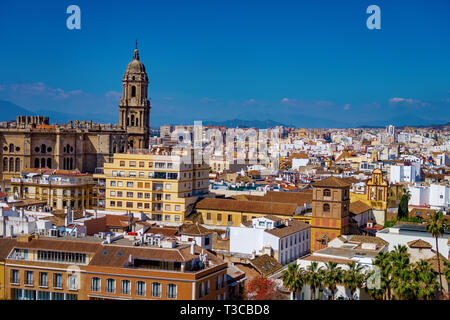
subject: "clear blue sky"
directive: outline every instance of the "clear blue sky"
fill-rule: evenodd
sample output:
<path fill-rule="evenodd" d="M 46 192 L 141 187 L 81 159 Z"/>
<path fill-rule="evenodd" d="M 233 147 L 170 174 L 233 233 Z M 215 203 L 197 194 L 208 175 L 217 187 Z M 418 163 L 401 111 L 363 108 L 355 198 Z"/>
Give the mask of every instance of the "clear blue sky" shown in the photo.
<path fill-rule="evenodd" d="M 32 1 L 0 0 L 0 99 L 8 100 L 30 110 L 49 110 L 73 113 L 80 119 L 91 117 L 117 122 L 122 77 L 127 64 L 132 58 L 135 39 L 139 41 L 140 56 L 146 67 L 150 77 L 151 125 L 156 126 L 166 123 L 190 123 L 194 120 L 270 119 L 301 126 L 308 118 L 328 126 L 330 122 L 354 124 L 393 122 L 401 120 L 413 122 L 430 121 L 439 122 L 450 121 L 450 0 L 413 1 L 395 0 L 374 0 L 236 1 L 138 1 Z M 66 25 L 66 7 L 76 3 L 81 9 L 81 30 L 67 30 Z M 376 3 L 381 9 L 381 30 L 369 30 L 366 26 L 366 7 Z"/>

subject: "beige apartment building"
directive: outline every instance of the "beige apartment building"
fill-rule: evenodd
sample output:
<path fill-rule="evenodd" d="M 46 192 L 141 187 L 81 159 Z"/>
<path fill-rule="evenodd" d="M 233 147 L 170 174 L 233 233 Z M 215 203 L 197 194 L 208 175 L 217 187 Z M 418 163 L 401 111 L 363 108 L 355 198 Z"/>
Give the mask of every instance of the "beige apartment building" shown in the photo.
<path fill-rule="evenodd" d="M 138 212 L 147 214 L 150 220 L 170 222 L 184 222 L 185 217 L 191 212 L 193 205 L 199 197 L 208 193 L 208 173 L 209 167 L 205 163 L 199 164 L 194 164 L 193 152 L 189 152 L 178 149 L 160 148 L 150 150 L 132 151 L 122 154 L 114 154 L 113 159 L 110 163 L 105 163 L 103 173 L 93 175 L 98 182 L 96 195 L 97 207 L 104 207 L 107 211 Z"/>

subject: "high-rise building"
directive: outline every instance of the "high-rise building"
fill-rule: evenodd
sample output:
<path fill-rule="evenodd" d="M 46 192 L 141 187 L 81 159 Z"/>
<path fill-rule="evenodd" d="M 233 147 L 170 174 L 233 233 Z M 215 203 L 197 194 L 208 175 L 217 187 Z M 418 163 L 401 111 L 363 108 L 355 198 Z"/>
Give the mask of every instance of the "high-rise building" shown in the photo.
<path fill-rule="evenodd" d="M 185 217 L 191 212 L 194 202 L 201 196 L 208 192 L 209 166 L 203 162 L 199 164 L 194 163 L 193 151 L 188 151 L 180 149 L 159 148 L 145 151 L 137 151 L 114 155 L 112 162 L 104 164 L 104 174 L 95 174 L 94 178 L 98 180 L 97 194 L 104 194 L 104 208 L 109 211 L 146 213 L 151 220 L 170 222 L 183 222 Z"/>

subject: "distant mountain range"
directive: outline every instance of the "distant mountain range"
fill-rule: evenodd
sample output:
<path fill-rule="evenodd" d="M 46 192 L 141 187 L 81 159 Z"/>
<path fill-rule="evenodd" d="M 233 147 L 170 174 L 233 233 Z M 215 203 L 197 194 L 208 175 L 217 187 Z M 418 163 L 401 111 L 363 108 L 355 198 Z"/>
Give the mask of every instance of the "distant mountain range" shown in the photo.
<path fill-rule="evenodd" d="M 270 128 L 278 126 L 288 127 L 292 127 L 292 125 L 287 125 L 276 121 L 270 120 L 260 121 L 262 120 L 248 120 L 232 119 L 234 120 L 216 121 L 204 121 L 201 123 L 205 126 L 209 125 L 216 126 L 224 126 L 228 128 L 252 128 L 263 129 Z"/>
<path fill-rule="evenodd" d="M 396 117 L 390 118 L 385 121 L 374 121 L 370 123 L 363 123 L 359 125 L 313 117 L 303 116 L 296 120 L 296 125 L 292 124 L 288 124 L 272 120 L 248 120 L 236 119 L 220 121 L 203 121 L 203 125 L 224 126 L 230 128 L 254 128 L 261 129 L 270 128 L 278 126 L 304 128 L 384 128 L 387 124 L 392 124 L 399 128 L 407 126 L 412 127 L 428 127 L 441 128 L 450 126 L 450 122 L 446 122 L 441 124 L 435 124 L 435 121 L 425 120 L 421 118 L 412 116 L 407 118 L 403 117 Z M 0 100 L 0 121 L 14 121 L 20 115 L 41 115 L 50 117 L 50 123 L 58 123 L 62 124 L 66 123 L 70 120 L 92 120 L 93 122 L 108 123 L 117 123 L 117 115 L 113 113 L 107 114 L 86 114 L 80 115 L 73 113 L 62 112 L 47 110 L 31 111 L 23 107 L 6 100 Z"/>

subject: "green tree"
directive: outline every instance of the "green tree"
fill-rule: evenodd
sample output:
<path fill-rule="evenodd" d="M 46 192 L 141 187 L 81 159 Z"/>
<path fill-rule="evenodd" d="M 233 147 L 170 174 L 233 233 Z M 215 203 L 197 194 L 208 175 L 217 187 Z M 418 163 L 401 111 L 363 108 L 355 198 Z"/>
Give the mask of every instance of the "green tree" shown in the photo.
<path fill-rule="evenodd" d="M 306 274 L 306 282 L 309 286 L 310 287 L 312 300 L 316 300 L 316 289 L 321 287 L 323 279 L 322 278 L 322 273 L 318 271 L 320 270 L 320 269 L 317 262 L 313 262 L 305 269 L 307 269 Z"/>
<path fill-rule="evenodd" d="M 362 288 L 364 284 L 366 277 L 365 273 L 363 273 L 364 267 L 359 264 L 355 262 L 352 262 L 347 264 L 348 268 L 349 269 L 344 272 L 343 281 L 345 288 L 349 289 L 350 293 L 350 300 L 354 300 L 353 299 L 354 294 L 358 288 Z"/>
<path fill-rule="evenodd" d="M 438 245 L 438 240 L 444 233 L 447 227 L 446 223 L 443 217 L 443 213 L 441 212 L 437 212 L 433 214 L 432 218 L 427 221 L 426 226 L 426 231 L 431 233 L 434 238 L 435 238 L 436 246 L 436 254 L 438 266 L 438 272 L 440 289 L 440 293 L 443 294 L 442 278 L 440 262 L 440 257 Z"/>
<path fill-rule="evenodd" d="M 391 253 L 392 263 L 392 283 L 396 299 L 405 300 L 412 299 L 416 299 L 417 286 L 417 282 L 415 280 L 414 275 L 410 261 L 410 257 L 407 251 L 407 247 L 402 245 L 397 245 Z"/>
<path fill-rule="evenodd" d="M 399 205 L 398 210 L 398 219 L 405 218 L 407 218 L 409 213 L 408 208 L 408 204 L 411 197 L 410 191 L 405 188 L 403 188 L 402 194 Z"/>
<path fill-rule="evenodd" d="M 304 271 L 303 269 L 299 268 L 299 267 L 296 263 L 293 263 L 289 264 L 287 269 L 283 271 L 282 276 L 282 280 L 285 287 L 291 291 L 291 300 L 294 300 L 295 296 L 295 293 L 300 292 L 302 289 L 305 282 Z"/>
<path fill-rule="evenodd" d="M 323 282 L 324 286 L 328 288 L 331 292 L 332 296 L 332 300 L 335 300 L 335 292 L 338 284 L 342 282 L 342 271 L 340 267 L 338 267 L 337 263 L 330 261 L 326 263 L 326 269 L 324 273 Z"/>
<path fill-rule="evenodd" d="M 392 257 L 390 253 L 386 252 L 380 251 L 375 258 L 374 265 L 378 267 L 380 272 L 380 288 L 382 292 L 382 298 L 385 300 L 390 300 L 392 295 L 391 282 L 392 284 L 392 270 L 393 272 L 392 263 Z"/>

